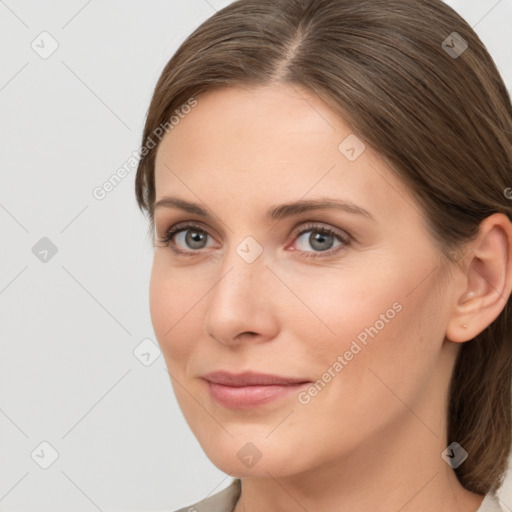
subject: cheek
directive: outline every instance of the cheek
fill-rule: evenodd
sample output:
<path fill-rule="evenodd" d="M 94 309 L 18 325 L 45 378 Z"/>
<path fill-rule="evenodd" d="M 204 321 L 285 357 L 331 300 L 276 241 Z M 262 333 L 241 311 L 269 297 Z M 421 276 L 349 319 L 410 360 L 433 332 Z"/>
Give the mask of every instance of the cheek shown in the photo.
<path fill-rule="evenodd" d="M 289 276 L 287 282 L 300 300 L 296 300 L 293 296 L 289 296 L 289 302 L 294 304 L 296 318 L 300 318 L 300 327 L 294 329 L 298 332 L 318 333 L 316 337 L 325 340 L 321 343 L 327 349 L 342 349 L 344 343 L 348 343 L 359 334 L 363 344 L 365 337 L 369 337 L 365 330 L 376 324 L 379 332 L 387 330 L 389 325 L 398 321 L 406 293 L 408 282 L 399 278 L 389 267 L 379 269 L 374 267 L 371 273 L 361 268 L 334 268 L 321 271 L 297 273 Z M 296 339 L 307 341 L 308 336 L 301 335 Z"/>
<path fill-rule="evenodd" d="M 429 261 L 425 260 L 422 265 L 408 270 L 399 260 L 368 270 L 361 268 L 357 271 L 329 269 L 322 275 L 303 274 L 289 279 L 288 283 L 301 299 L 295 302 L 294 321 L 287 326 L 293 331 L 292 337 L 301 350 L 303 360 L 309 362 L 314 377 L 330 383 L 325 388 L 331 390 L 323 395 L 330 395 L 333 400 L 341 394 L 372 400 L 371 396 L 393 397 L 378 376 L 392 389 L 404 392 L 412 397 L 423 383 L 435 362 L 442 339 L 442 307 L 434 293 L 433 281 L 422 281 L 431 269 Z M 354 403 L 361 411 L 361 403 Z"/>
<path fill-rule="evenodd" d="M 193 328 L 197 331 L 202 324 L 200 319 L 194 318 L 195 308 L 194 307 L 202 293 L 197 279 L 192 281 L 187 277 L 188 273 L 174 269 L 167 263 L 162 255 L 155 255 L 151 274 L 149 292 L 150 315 L 154 331 L 165 358 L 168 364 L 182 361 L 187 358 L 193 348 L 194 333 Z"/>

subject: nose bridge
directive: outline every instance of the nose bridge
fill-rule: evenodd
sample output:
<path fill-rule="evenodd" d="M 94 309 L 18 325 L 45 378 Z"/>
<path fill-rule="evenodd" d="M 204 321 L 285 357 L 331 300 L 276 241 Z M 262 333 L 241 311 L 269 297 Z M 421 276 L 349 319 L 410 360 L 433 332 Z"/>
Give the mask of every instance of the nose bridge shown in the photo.
<path fill-rule="evenodd" d="M 207 332 L 218 340 L 226 343 L 234 340 L 238 334 L 249 332 L 259 334 L 265 337 L 271 336 L 276 327 L 276 322 L 271 306 L 272 291 L 269 287 L 269 271 L 266 267 L 262 247 L 258 250 L 259 254 L 254 253 L 258 248 L 253 241 L 244 239 L 239 245 L 230 249 L 228 254 L 225 254 L 219 273 L 219 278 L 210 293 L 205 318 L 205 328 Z"/>
<path fill-rule="evenodd" d="M 268 271 L 265 266 L 263 258 L 261 255 L 253 260 L 251 259 L 246 259 L 246 254 L 242 251 L 247 249 L 243 242 L 236 247 L 230 249 L 228 254 L 224 258 L 220 275 L 220 279 L 215 287 L 212 291 L 212 301 L 230 303 L 232 300 L 235 303 L 230 306 L 241 307 L 245 305 L 238 301 L 246 302 L 252 297 L 257 301 L 258 290 L 255 287 L 263 284 L 266 280 L 263 274 Z M 251 253 L 249 249 L 246 253 Z"/>

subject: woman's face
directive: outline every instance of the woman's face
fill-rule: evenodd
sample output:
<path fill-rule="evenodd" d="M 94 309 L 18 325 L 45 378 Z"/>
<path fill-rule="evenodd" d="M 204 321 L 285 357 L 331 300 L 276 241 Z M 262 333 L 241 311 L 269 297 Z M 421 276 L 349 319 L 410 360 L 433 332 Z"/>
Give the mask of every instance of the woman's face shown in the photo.
<path fill-rule="evenodd" d="M 286 476 L 359 455 L 413 436 L 414 456 L 438 442 L 442 452 L 446 394 L 457 344 L 444 340 L 453 288 L 449 282 L 440 287 L 443 268 L 415 199 L 369 146 L 364 146 L 321 100 L 304 90 L 281 84 L 254 89 L 226 88 L 204 94 L 161 141 L 156 160 L 156 202 L 173 197 L 155 209 L 156 239 L 163 240 L 171 228 L 180 228 L 167 245 L 156 241 L 150 288 L 151 317 L 184 417 L 210 459 L 222 470 L 236 476 Z M 291 381 L 255 379 L 244 381 L 242 373 L 271 374 Z M 204 379 L 212 371 L 234 374 L 233 380 Z"/>

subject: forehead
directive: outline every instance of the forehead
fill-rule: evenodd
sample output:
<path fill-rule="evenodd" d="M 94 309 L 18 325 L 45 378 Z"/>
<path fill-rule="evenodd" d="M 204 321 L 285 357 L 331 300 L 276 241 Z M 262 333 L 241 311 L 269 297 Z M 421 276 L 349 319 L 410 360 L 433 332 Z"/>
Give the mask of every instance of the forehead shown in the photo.
<path fill-rule="evenodd" d="M 385 214 L 410 208 L 410 199 L 404 185 L 386 168 L 382 159 L 373 149 L 355 136 L 345 122 L 311 92 L 295 87 L 280 84 L 257 88 L 228 87 L 207 92 L 197 98 L 197 105 L 177 123 L 159 144 L 155 165 L 156 201 L 166 194 L 179 192 L 185 197 L 195 200 L 205 194 L 215 202 L 219 197 L 242 208 L 254 203 L 254 196 L 258 196 L 262 206 L 318 196 L 337 196 L 359 204 L 369 210 L 380 210 Z"/>
<path fill-rule="evenodd" d="M 187 155 L 187 160 L 214 156 L 222 161 L 224 156 L 238 156 L 240 164 L 259 155 L 263 158 L 271 148 L 273 157 L 277 154 L 292 156 L 289 152 L 292 146 L 296 154 L 305 153 L 304 144 L 311 147 L 322 142 L 324 150 L 331 146 L 330 154 L 335 154 L 337 147 L 336 140 L 350 130 L 316 97 L 307 91 L 282 84 L 256 88 L 228 87 L 206 92 L 197 98 L 197 106 L 182 118 L 160 144 L 158 154 L 164 153 L 166 149 L 179 150 L 184 145 L 188 148 L 195 146 L 203 150 L 202 154 L 194 153 Z"/>

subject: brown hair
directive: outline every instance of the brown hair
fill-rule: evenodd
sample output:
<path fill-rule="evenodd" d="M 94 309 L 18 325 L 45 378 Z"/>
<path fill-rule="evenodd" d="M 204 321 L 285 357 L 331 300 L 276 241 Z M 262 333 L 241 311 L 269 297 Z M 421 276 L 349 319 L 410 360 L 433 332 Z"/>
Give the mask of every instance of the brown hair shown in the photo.
<path fill-rule="evenodd" d="M 512 107 L 509 94 L 490 55 L 476 33 L 453 9 L 438 0 L 238 0 L 213 15 L 189 36 L 166 65 L 157 83 L 147 116 L 141 145 L 146 147 L 160 125 L 170 129 L 169 118 L 205 90 L 228 85 L 261 86 L 276 82 L 298 85 L 315 93 L 337 112 L 356 135 L 377 150 L 415 195 L 430 228 L 432 236 L 447 262 L 454 262 L 454 252 L 477 235 L 480 222 L 494 212 L 502 212 L 512 220 L 512 203 L 503 191 L 512 185 Z M 511 442 L 512 303 L 508 299 L 503 311 L 495 321 L 471 341 L 462 344 L 452 377 L 448 415 L 448 442 L 457 441 L 470 455 L 455 471 L 463 487 L 481 495 L 497 489 L 502 484 Z M 154 164 L 158 141 L 153 148 L 142 152 L 135 183 L 138 206 L 149 213 L 152 232 L 154 225 L 152 206 L 155 200 Z M 450 54 L 449 49 L 464 50 L 463 39 L 469 47 L 460 54 Z"/>

